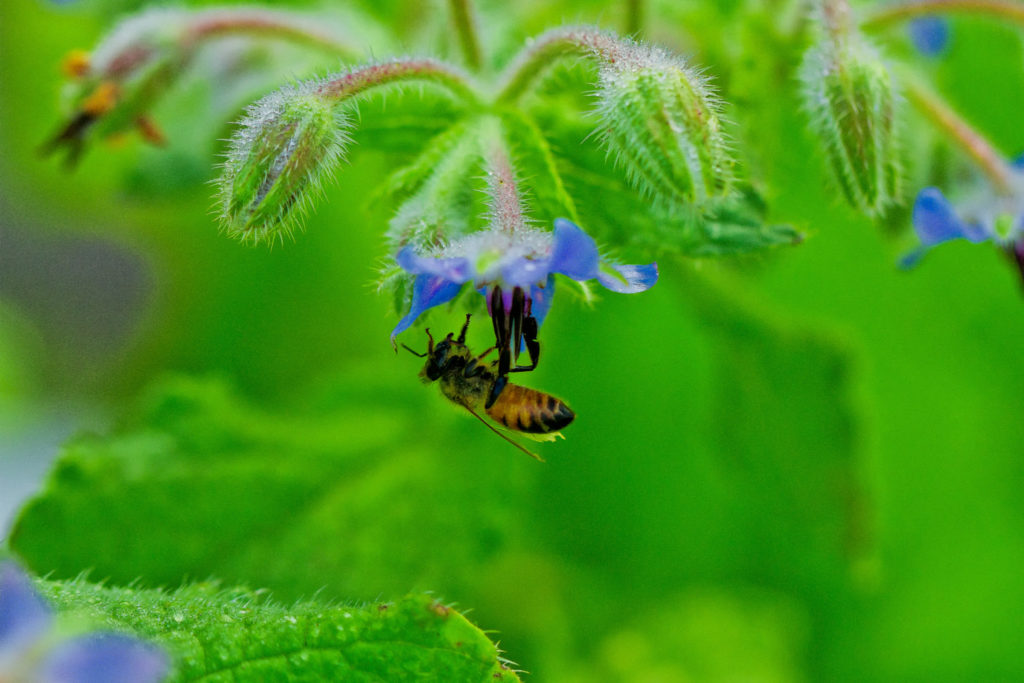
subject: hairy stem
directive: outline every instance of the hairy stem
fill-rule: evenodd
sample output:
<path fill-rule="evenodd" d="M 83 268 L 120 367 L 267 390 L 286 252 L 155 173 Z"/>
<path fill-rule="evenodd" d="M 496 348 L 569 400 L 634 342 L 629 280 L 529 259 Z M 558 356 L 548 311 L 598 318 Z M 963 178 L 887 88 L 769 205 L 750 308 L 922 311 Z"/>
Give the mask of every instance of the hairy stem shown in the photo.
<path fill-rule="evenodd" d="M 900 21 L 921 16 L 953 12 L 980 15 L 989 15 L 1024 25 L 1024 3 L 1007 0 L 912 0 L 874 9 L 862 23 L 864 30 L 879 30 Z"/>
<path fill-rule="evenodd" d="M 614 62 L 623 57 L 627 46 L 614 36 L 602 31 L 586 27 L 578 28 L 570 27 L 548 31 L 534 40 L 505 71 L 501 80 L 502 84 L 495 99 L 497 104 L 513 104 L 533 87 L 547 69 L 563 58 L 584 56 L 595 57 L 603 61 Z"/>
<path fill-rule="evenodd" d="M 323 83 L 318 90 L 319 94 L 330 99 L 341 100 L 354 96 L 372 88 L 396 83 L 417 81 L 433 83 L 440 86 L 466 103 L 472 105 L 480 103 L 480 97 L 466 76 L 458 70 L 442 62 L 427 58 L 392 61 L 358 68 Z"/>
<path fill-rule="evenodd" d="M 958 114 L 939 96 L 912 79 L 905 78 L 905 93 L 909 101 L 962 148 L 990 180 L 997 191 L 1003 194 L 1010 194 L 1012 190 L 1012 172 L 1003 157 L 987 139 Z"/>
<path fill-rule="evenodd" d="M 646 4 L 644 0 L 627 0 L 625 28 L 625 34 L 635 36 L 641 32 L 644 24 Z"/>
<path fill-rule="evenodd" d="M 513 232 L 525 228 L 526 222 L 521 199 L 510 154 L 497 126 L 495 126 L 494 134 L 487 152 L 488 178 L 492 219 L 496 227 L 504 232 Z"/>
<path fill-rule="evenodd" d="M 184 47 L 194 49 L 205 40 L 226 36 L 247 35 L 280 39 L 334 54 L 347 61 L 360 58 L 360 51 L 354 47 L 325 32 L 319 30 L 309 22 L 271 12 L 247 9 L 234 10 L 220 10 L 198 13 L 186 30 L 183 39 Z"/>
<path fill-rule="evenodd" d="M 848 34 L 852 26 L 851 12 L 848 0 L 821 0 L 821 18 L 825 27 L 835 44 L 841 43 Z"/>
<path fill-rule="evenodd" d="M 450 9 L 465 64 L 471 69 L 476 70 L 480 68 L 482 61 L 482 53 L 471 7 L 468 0 L 449 0 Z"/>

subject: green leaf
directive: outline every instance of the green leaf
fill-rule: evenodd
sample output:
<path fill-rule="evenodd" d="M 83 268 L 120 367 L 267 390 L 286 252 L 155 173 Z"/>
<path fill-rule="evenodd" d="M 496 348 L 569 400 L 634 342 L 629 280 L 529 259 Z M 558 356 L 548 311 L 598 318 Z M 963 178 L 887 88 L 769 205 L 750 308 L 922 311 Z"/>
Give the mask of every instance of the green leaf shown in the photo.
<path fill-rule="evenodd" d="M 173 658 L 172 682 L 204 681 L 208 683 L 243 681 L 410 681 L 414 680 L 479 681 L 519 681 L 500 656 L 496 646 L 461 614 L 430 595 L 410 595 L 395 602 L 353 606 L 304 602 L 288 606 L 270 600 L 264 594 L 243 589 L 223 590 L 211 584 L 190 585 L 172 592 L 103 587 L 78 579 L 66 582 L 38 582 L 44 594 L 55 604 L 65 621 L 87 623 L 106 629 L 130 632 L 164 647 Z"/>
<path fill-rule="evenodd" d="M 480 564 L 495 556 L 518 535 L 516 461 L 494 459 L 495 467 L 430 449 L 447 420 L 464 420 L 424 389 L 421 398 L 445 412 L 434 418 L 427 407 L 396 401 L 397 390 L 379 381 L 380 369 L 366 375 L 350 374 L 351 388 L 328 409 L 307 410 L 302 416 L 270 414 L 243 404 L 222 384 L 181 379 L 166 381 L 144 397 L 135 415 L 110 436 L 82 436 L 66 447 L 42 493 L 22 510 L 11 532 L 10 546 L 37 573 L 68 579 L 91 567 L 93 576 L 123 585 L 139 580 L 143 586 L 179 585 L 182 581 L 217 577 L 225 582 L 268 587 L 287 600 L 319 592 L 331 598 L 360 599 L 400 595 L 412 589 L 437 590 L 464 598 Z"/>
<path fill-rule="evenodd" d="M 420 248 L 437 246 L 445 239 L 450 239 L 479 227 L 484 210 L 484 201 L 479 133 L 480 117 L 454 124 L 450 129 L 431 140 L 417 158 L 391 176 L 377 193 L 373 202 L 383 198 L 400 202 L 394 215 L 389 222 L 388 236 L 393 245 L 412 244 Z"/>

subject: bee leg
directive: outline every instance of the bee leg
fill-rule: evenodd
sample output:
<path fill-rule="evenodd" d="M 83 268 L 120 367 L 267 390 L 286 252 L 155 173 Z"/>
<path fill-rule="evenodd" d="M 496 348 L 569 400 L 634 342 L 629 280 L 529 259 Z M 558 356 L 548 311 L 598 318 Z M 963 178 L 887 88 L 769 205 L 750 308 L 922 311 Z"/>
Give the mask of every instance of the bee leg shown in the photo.
<path fill-rule="evenodd" d="M 471 359 L 466 365 L 463 371 L 464 376 L 468 378 L 479 376 L 485 371 L 486 367 L 479 364 L 486 356 L 496 349 L 496 347 L 491 347 L 475 358 Z"/>
<path fill-rule="evenodd" d="M 499 376 L 492 387 L 492 388 L 485 403 L 485 410 L 489 409 L 493 406 L 500 394 L 507 384 L 508 380 L 507 376 Z"/>
<path fill-rule="evenodd" d="M 509 370 L 511 372 L 524 372 L 534 370 L 538 365 L 540 353 L 540 344 L 537 339 L 538 331 L 538 324 L 535 317 L 531 315 L 525 318 L 523 322 L 523 338 L 530 358 L 531 364 L 527 366 L 518 366 Z"/>
<path fill-rule="evenodd" d="M 467 313 L 465 322 L 461 329 L 457 342 L 461 344 L 465 344 L 466 336 L 467 332 L 470 321 L 471 314 Z"/>

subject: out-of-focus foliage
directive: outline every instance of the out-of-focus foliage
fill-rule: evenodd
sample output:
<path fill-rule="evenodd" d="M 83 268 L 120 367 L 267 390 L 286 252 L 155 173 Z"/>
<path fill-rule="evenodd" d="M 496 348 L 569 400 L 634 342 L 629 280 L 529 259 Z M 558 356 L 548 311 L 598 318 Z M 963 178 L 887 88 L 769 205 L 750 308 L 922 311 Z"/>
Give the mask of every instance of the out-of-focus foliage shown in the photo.
<path fill-rule="evenodd" d="M 118 610 L 88 609 L 83 618 L 147 628 L 122 612 L 124 583 L 168 587 L 209 578 L 271 590 L 278 599 L 389 601 L 422 589 L 460 604 L 535 681 L 753 680 L 926 681 L 1024 679 L 1023 583 L 1024 377 L 1020 284 L 997 252 L 963 243 L 946 245 L 911 274 L 893 267 L 910 240 L 906 208 L 891 212 L 885 233 L 841 203 L 801 112 L 797 68 L 806 45 L 800 6 L 772 2 L 648 3 L 642 36 L 694 57 L 722 93 L 732 141 L 749 163 L 744 177 L 763 199 L 735 211 L 763 212 L 767 225 L 793 224 L 806 241 L 768 255 L 712 262 L 663 257 L 661 282 L 641 297 L 607 297 L 591 309 L 561 294 L 542 330 L 544 357 L 537 371 L 515 379 L 564 397 L 579 415 L 560 443 L 542 447 L 547 464 L 531 462 L 415 379 L 423 361 L 392 351 L 386 336 L 396 320 L 371 287 L 396 202 L 376 191 L 387 176 L 445 126 L 443 103 L 432 120 L 404 116 L 419 93 L 364 101 L 347 168 L 295 241 L 270 250 L 246 248 L 217 233 L 207 184 L 241 106 L 293 76 L 315 75 L 267 49 L 235 91 L 193 78 L 157 106 L 170 147 L 156 151 L 131 140 L 93 148 L 73 176 L 35 155 L 56 121 L 60 59 L 70 48 L 94 45 L 114 17 L 139 1 L 0 2 L 0 311 L 0 405 L 17 416 L 44 413 L 66 395 L 117 417 L 116 424 L 74 439 L 17 523 L 12 548 L 35 573 L 109 581 Z M 946 56 L 921 63 L 941 91 L 1009 156 L 1023 148 L 1024 75 L 1020 32 L 994 22 L 956 16 Z M 522 40 L 569 18 L 622 30 L 625 4 L 481 2 L 495 62 L 509 57 Z M 601 224 L 600 239 L 619 245 L 645 205 L 607 205 L 603 178 L 583 175 L 560 168 L 582 225 Z M 964 177 L 966 166 L 921 119 L 907 113 L 907 190 Z M 358 3 L 416 50 L 447 51 L 441 3 Z M 28 459 L 47 421 L 19 417 L 6 436 L 0 480 Z M 566 158 L 604 152 L 583 140 L 554 106 L 548 132 Z M 565 92 L 566 109 L 588 106 L 571 68 L 548 84 Z M 916 59 L 904 33 L 898 27 L 874 37 L 885 53 Z M 79 610 L 81 602 L 59 581 L 50 591 L 58 605 Z M 462 312 L 433 313 L 432 330 L 456 330 Z M 623 249 L 625 262 L 645 262 L 643 241 Z M 174 598 L 140 590 L 130 598 L 165 605 Z M 472 329 L 471 347 L 487 348 L 486 329 Z M 536 197 L 549 213 L 560 211 L 557 197 Z"/>
<path fill-rule="evenodd" d="M 363 382 L 364 401 L 328 401 L 328 406 L 296 416 L 266 414 L 244 406 L 219 382 L 168 381 L 145 396 L 137 415 L 113 437 L 85 437 L 69 445 L 52 474 L 47 493 L 26 508 L 11 532 L 10 545 L 35 567 L 49 566 L 56 576 L 71 578 L 85 567 L 122 585 L 138 579 L 148 586 L 175 585 L 187 577 L 215 576 L 223 580 L 272 588 L 283 600 L 322 592 L 333 599 L 394 595 L 411 586 L 425 589 L 444 585 L 446 594 L 459 595 L 480 565 L 521 535 L 514 511 L 516 483 L 467 467 L 453 467 L 422 442 L 429 430 L 415 427 L 415 413 L 423 408 L 401 401 L 398 389 L 368 377 Z M 52 533 L 67 539 L 63 544 L 50 543 Z"/>

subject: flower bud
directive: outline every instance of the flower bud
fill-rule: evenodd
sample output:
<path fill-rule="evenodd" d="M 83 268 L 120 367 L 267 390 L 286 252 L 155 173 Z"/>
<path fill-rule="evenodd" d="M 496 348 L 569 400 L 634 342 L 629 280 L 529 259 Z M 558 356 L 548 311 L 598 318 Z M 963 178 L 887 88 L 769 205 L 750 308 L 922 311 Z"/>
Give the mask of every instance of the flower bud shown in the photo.
<path fill-rule="evenodd" d="M 835 42 L 822 42 L 808 50 L 801 68 L 806 108 L 810 111 L 812 126 L 823 148 L 833 174 L 850 204 L 870 215 L 878 215 L 899 198 L 901 181 L 896 136 L 896 112 L 898 97 L 890 73 L 875 50 L 856 34 L 850 34 Z"/>
<path fill-rule="evenodd" d="M 731 154 L 722 132 L 719 104 L 704 78 L 676 58 L 649 46 L 631 45 L 616 58 L 605 61 L 601 69 L 598 97 L 602 136 L 607 147 L 637 189 L 670 205 L 684 203 L 702 204 L 709 199 L 726 194 L 730 186 L 732 161 Z"/>
<path fill-rule="evenodd" d="M 349 125 L 347 116 L 331 102 L 318 93 L 319 83 L 313 82 L 298 86 L 289 86 L 267 96 L 252 106 L 231 140 L 219 185 L 219 199 L 222 225 L 231 236 L 256 243 L 289 235 L 307 210 L 313 195 L 319 191 L 323 179 L 331 174 L 338 164 L 349 141 L 346 131 Z"/>

